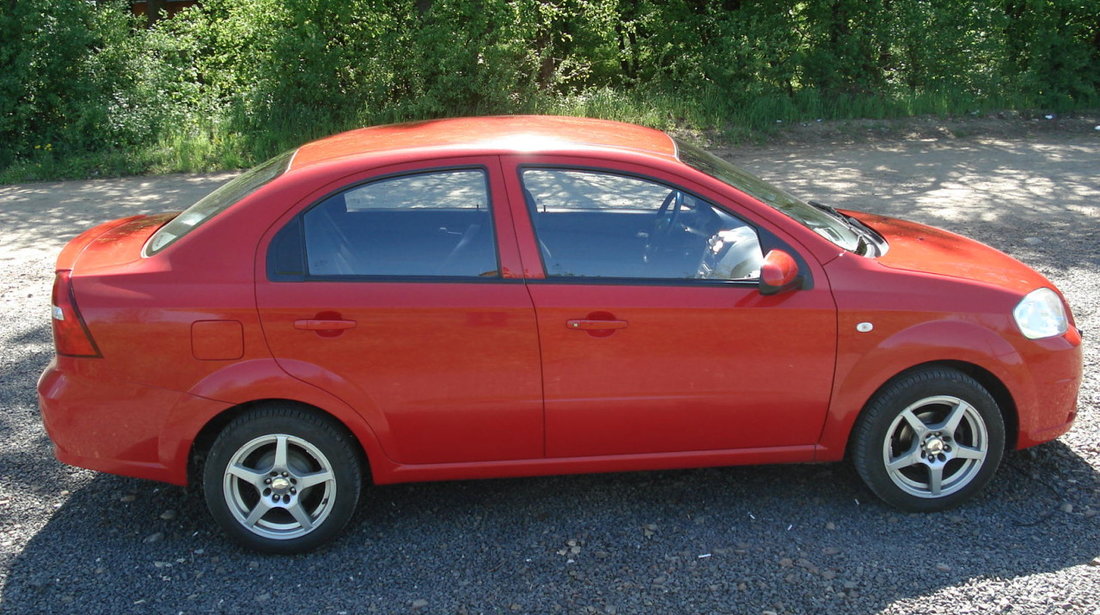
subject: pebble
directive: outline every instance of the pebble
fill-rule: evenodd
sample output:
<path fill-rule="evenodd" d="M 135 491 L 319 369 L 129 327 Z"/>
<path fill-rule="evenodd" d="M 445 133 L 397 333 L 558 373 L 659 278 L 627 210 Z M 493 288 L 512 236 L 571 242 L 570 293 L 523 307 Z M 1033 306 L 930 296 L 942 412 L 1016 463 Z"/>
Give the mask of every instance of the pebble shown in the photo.
<path fill-rule="evenodd" d="M 836 525 L 832 522 L 830 521 L 826 523 L 825 528 L 825 529 L 829 531 L 833 531 L 836 530 Z"/>
<path fill-rule="evenodd" d="M 1074 511 L 1074 507 L 1072 503 L 1067 502 L 1062 504 L 1060 508 L 1062 512 L 1068 513 L 1072 513 Z"/>
<path fill-rule="evenodd" d="M 132 502 L 136 500 L 136 495 L 132 494 L 125 494 L 120 497 L 119 500 L 126 503 Z"/>
<path fill-rule="evenodd" d="M 175 510 L 170 509 L 166 510 L 160 514 L 160 519 L 168 521 L 176 519 L 177 514 Z"/>
<path fill-rule="evenodd" d="M 944 563 L 937 563 L 935 566 L 936 569 L 943 572 L 948 572 L 952 570 L 952 568 L 948 565 Z"/>
<path fill-rule="evenodd" d="M 145 537 L 142 542 L 145 544 L 152 544 L 160 541 L 164 538 L 164 534 L 161 532 L 156 532 Z"/>
<path fill-rule="evenodd" d="M 412 601 L 411 606 L 414 609 L 420 609 L 428 606 L 429 602 L 425 599 L 417 599 Z"/>

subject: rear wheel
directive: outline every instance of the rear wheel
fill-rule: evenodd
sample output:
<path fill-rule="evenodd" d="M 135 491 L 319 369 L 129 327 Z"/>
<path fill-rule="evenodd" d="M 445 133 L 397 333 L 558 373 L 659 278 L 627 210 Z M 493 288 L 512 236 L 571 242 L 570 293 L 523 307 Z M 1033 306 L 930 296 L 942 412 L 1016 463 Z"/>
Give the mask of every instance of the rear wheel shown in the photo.
<path fill-rule="evenodd" d="M 889 384 L 874 397 L 853 432 L 852 459 L 858 473 L 875 494 L 896 507 L 911 511 L 937 511 L 955 506 L 972 496 L 988 483 L 995 472 L 1003 454 L 1005 438 L 1003 419 L 995 400 L 976 380 L 961 372 L 946 368 L 931 368 L 910 373 Z"/>
<path fill-rule="evenodd" d="M 227 533 L 246 547 L 267 552 L 292 553 L 310 550 L 330 540 L 342 531 L 354 513 L 361 491 L 362 471 L 354 440 L 339 426 L 329 419 L 292 405 L 274 405 L 252 411 L 233 420 L 219 435 L 212 446 L 204 468 L 203 483 L 205 498 L 212 515 Z"/>

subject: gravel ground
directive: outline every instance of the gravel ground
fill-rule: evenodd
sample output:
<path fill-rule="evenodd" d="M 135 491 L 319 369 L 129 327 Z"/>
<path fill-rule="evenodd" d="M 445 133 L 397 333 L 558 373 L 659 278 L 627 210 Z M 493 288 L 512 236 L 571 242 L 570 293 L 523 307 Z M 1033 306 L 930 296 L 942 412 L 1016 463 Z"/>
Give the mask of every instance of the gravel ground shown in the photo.
<path fill-rule="evenodd" d="M 1008 456 L 993 484 L 974 501 L 948 514 L 902 514 L 877 502 L 846 465 L 800 465 L 404 485 L 370 489 L 364 507 L 345 536 L 322 552 L 292 557 L 261 556 L 238 548 L 217 534 L 197 492 L 67 467 L 54 460 L 37 415 L 34 383 L 50 355 L 48 311 L 52 261 L 66 240 L 95 222 L 135 213 L 179 209 L 230 176 L 171 176 L 0 187 L 0 439 L 0 613 L 76 612 L 97 613 L 313 612 L 318 613 L 1063 613 L 1100 614 L 1100 385 L 1096 376 L 1100 289 L 1100 133 L 1003 139 L 927 139 L 888 144 L 786 146 L 739 149 L 725 155 L 805 197 L 930 223 L 972 236 L 1023 259 L 1050 277 L 1067 295 L 1086 334 L 1086 376 L 1076 428 L 1056 442 Z"/>

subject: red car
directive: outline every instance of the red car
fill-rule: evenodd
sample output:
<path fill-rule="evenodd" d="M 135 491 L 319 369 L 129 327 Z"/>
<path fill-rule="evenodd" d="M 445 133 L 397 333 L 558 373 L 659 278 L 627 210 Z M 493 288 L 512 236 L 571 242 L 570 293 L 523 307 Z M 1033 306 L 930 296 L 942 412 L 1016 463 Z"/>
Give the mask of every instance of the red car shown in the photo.
<path fill-rule="evenodd" d="M 850 459 L 871 490 L 896 507 L 918 512 L 959 505 L 989 482 L 1005 451 L 1055 439 L 1072 425 L 1082 370 L 1080 335 L 1062 295 L 1040 274 L 983 244 L 926 226 L 801 201 L 722 160 L 656 130 L 620 123 L 563 117 L 493 117 L 433 121 L 361 129 L 313 142 L 249 170 L 181 213 L 131 217 L 103 224 L 75 238 L 57 259 L 52 318 L 57 355 L 38 382 L 42 416 L 60 461 L 96 470 L 176 483 L 201 482 L 212 515 L 232 537 L 252 548 L 283 553 L 311 549 L 341 532 L 358 504 L 364 477 L 375 483 Z"/>

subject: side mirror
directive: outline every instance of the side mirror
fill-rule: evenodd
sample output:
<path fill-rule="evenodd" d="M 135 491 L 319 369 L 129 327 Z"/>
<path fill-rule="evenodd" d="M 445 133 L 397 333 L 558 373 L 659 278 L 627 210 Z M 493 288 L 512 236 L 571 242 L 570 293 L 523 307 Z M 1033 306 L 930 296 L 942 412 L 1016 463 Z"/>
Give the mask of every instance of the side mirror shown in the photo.
<path fill-rule="evenodd" d="M 764 259 L 760 272 L 759 292 L 763 295 L 772 295 L 796 288 L 802 284 L 802 277 L 799 273 L 797 263 L 791 255 L 784 251 L 775 249 L 768 252 Z"/>

